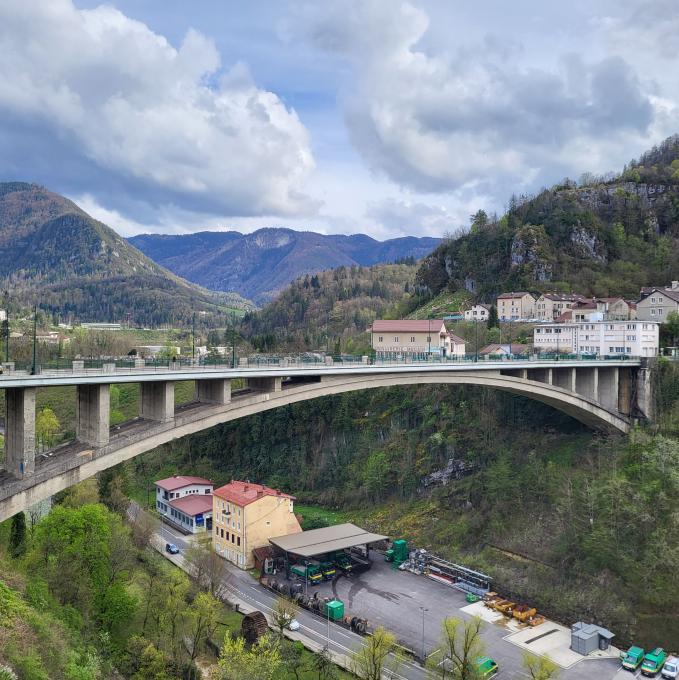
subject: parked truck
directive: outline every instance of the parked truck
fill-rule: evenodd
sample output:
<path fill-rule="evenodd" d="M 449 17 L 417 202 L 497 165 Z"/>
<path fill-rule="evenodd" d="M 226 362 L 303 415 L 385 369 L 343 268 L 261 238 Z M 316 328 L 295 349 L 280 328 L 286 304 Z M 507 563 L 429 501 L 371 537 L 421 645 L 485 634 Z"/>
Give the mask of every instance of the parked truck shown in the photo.
<path fill-rule="evenodd" d="M 664 665 L 667 655 L 663 648 L 657 648 L 646 654 L 641 665 L 641 673 L 646 676 L 655 677 L 660 672 Z"/>
<path fill-rule="evenodd" d="M 642 648 L 636 646 L 632 646 L 625 652 L 621 653 L 621 660 L 623 668 L 630 671 L 636 671 L 639 667 L 642 664 L 645 652 Z"/>
<path fill-rule="evenodd" d="M 322 581 L 323 577 L 318 566 L 314 564 L 305 565 L 295 564 L 290 569 L 291 574 L 311 584 L 317 584 Z"/>

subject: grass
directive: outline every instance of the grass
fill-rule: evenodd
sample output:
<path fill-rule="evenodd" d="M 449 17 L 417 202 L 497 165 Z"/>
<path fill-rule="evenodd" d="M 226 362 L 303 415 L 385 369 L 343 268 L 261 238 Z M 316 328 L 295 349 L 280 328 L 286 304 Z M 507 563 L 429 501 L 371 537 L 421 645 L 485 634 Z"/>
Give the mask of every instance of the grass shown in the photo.
<path fill-rule="evenodd" d="M 426 303 L 410 314 L 408 318 L 417 319 L 437 318 L 438 319 L 450 313 L 460 311 L 470 299 L 470 294 L 465 291 L 459 291 L 452 293 L 444 291 L 431 300 Z"/>
<path fill-rule="evenodd" d="M 301 524 L 304 530 L 334 525 L 349 521 L 347 512 L 332 510 L 316 506 L 299 504 L 295 504 L 295 513 L 302 517 Z"/>

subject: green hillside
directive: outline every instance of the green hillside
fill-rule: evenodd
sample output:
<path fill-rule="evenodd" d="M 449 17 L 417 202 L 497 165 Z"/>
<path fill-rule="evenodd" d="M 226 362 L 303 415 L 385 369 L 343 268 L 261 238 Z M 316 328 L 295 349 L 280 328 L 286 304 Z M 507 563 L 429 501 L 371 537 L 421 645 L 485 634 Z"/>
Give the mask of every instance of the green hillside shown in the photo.
<path fill-rule="evenodd" d="M 13 182 L 0 184 L 0 286 L 8 292 L 14 306 L 31 307 L 34 303 L 59 318 L 89 321 L 129 321 L 142 325 L 176 324 L 187 323 L 195 311 L 217 314 L 225 310 L 227 305 L 237 303 L 237 296 L 216 296 L 171 274 L 150 260 L 104 224 L 93 219 L 72 202 L 37 185 Z"/>
<path fill-rule="evenodd" d="M 418 283 L 436 294 L 445 289 L 471 291 L 478 300 L 491 300 L 502 290 L 575 291 L 590 295 L 637 297 L 642 286 L 663 284 L 679 277 L 679 136 L 674 136 L 630 164 L 613 181 L 587 177 L 579 184 L 568 180 L 533 197 L 512 198 L 508 212 L 501 219 L 493 219 L 480 210 L 474 217 L 469 234 L 446 241 L 424 260 L 417 276 Z"/>

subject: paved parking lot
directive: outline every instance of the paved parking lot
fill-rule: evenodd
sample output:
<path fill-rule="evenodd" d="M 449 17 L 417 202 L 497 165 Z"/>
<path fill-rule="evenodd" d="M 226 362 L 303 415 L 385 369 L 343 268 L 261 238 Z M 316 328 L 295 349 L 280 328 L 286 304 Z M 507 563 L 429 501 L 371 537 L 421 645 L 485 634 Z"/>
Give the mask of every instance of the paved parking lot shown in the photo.
<path fill-rule="evenodd" d="M 375 552 L 372 569 L 364 574 L 336 579 L 334 583 L 328 582 L 309 588 L 310 592 L 317 590 L 324 596 L 334 595 L 343 601 L 348 612 L 368 619 L 372 626 L 381 625 L 395 633 L 400 642 L 406 647 L 421 655 L 424 623 L 424 648 L 427 655 L 436 649 L 440 634 L 441 622 L 448 617 L 470 618 L 471 614 L 461 610 L 468 606 L 463 593 L 425 577 L 394 569 Z M 522 668 L 521 661 L 524 649 L 506 638 L 516 633 L 516 628 L 503 617 L 499 623 L 486 623 L 482 635 L 487 653 L 495 659 L 501 668 L 499 678 L 529 678 Z M 623 671 L 619 677 L 620 665 L 617 659 L 584 659 L 561 671 L 559 677 L 563 680 L 611 680 L 621 678 L 631 678 L 632 674 Z"/>

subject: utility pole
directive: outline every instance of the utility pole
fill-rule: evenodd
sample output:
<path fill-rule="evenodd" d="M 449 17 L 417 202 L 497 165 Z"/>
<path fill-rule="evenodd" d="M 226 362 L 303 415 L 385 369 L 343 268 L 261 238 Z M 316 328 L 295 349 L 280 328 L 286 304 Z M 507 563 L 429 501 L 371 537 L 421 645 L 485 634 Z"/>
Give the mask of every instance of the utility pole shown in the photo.
<path fill-rule="evenodd" d="M 478 362 L 479 355 L 478 336 L 478 319 L 475 319 L 474 323 L 475 325 L 475 361 Z"/>
<path fill-rule="evenodd" d="M 234 310 L 232 313 L 232 368 L 236 369 L 236 342 L 235 335 L 236 315 Z"/>
<path fill-rule="evenodd" d="M 34 313 L 33 336 L 33 349 L 32 364 L 31 375 L 37 375 L 37 304 L 34 307 Z"/>
<path fill-rule="evenodd" d="M 429 314 L 428 317 L 428 359 L 431 359 L 431 318 Z"/>
<path fill-rule="evenodd" d="M 427 608 L 420 606 L 420 609 L 422 613 L 422 654 L 421 658 L 424 665 L 426 661 L 425 654 L 425 612 L 429 611 Z"/>
<path fill-rule="evenodd" d="M 192 362 L 195 366 L 195 326 L 196 316 L 194 311 L 192 318 Z"/>
<path fill-rule="evenodd" d="M 3 333 L 5 341 L 5 362 L 8 363 L 10 354 L 9 352 L 10 338 L 9 313 L 9 294 L 6 290 L 4 294 L 5 306 L 5 318 L 3 321 Z"/>

